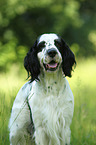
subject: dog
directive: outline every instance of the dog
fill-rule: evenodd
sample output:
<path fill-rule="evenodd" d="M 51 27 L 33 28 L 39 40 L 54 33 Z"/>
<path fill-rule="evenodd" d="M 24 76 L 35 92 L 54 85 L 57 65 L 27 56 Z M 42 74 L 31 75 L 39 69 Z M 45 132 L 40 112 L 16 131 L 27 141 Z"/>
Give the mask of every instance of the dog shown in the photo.
<path fill-rule="evenodd" d="M 26 83 L 24 85 L 19 91 L 14 102 L 12 109 L 12 111 L 9 123 L 10 139 L 10 144 L 13 145 L 66 145 L 70 145 L 70 140 L 71 132 L 70 127 L 72 120 L 74 109 L 74 98 L 68 82 L 66 78 L 66 76 L 71 77 L 71 73 L 73 69 L 73 66 L 77 64 L 76 63 L 75 56 L 71 50 L 62 38 L 56 34 L 52 33 L 48 33 L 50 34 L 44 34 L 39 37 L 34 44 L 27 54 L 24 59 L 24 66 L 28 73 L 28 78 L 30 78 L 30 80 Z"/>

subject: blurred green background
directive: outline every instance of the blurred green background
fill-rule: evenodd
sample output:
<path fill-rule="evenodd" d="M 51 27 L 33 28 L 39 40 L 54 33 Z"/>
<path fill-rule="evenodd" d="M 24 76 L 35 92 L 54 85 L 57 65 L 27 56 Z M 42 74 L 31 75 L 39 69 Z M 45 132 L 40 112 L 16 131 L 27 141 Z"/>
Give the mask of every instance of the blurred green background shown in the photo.
<path fill-rule="evenodd" d="M 54 0 L 0 0 L 0 71 L 4 71 L 10 68 L 10 64 L 18 63 L 22 62 L 25 55 L 27 51 L 33 44 L 37 37 L 43 33 L 48 33 L 53 32 L 58 34 L 61 35 L 70 46 L 78 57 L 84 56 L 85 57 L 96 55 L 96 4 L 95 0 L 58 0 L 60 1 Z"/>
<path fill-rule="evenodd" d="M 73 121 L 71 127 L 72 132 L 71 141 L 71 145 L 96 145 L 96 1 L 94 0 L 34 0 L 0 0 L 0 145 L 9 145 L 8 128 L 8 123 L 11 111 L 11 108 L 16 95 L 21 86 L 26 82 L 27 74 L 23 66 L 23 60 L 26 54 L 37 38 L 37 37 L 43 33 L 56 33 L 63 37 L 70 47 L 75 54 L 77 62 L 77 66 L 74 73 L 71 79 L 68 78 L 70 85 L 74 95 L 75 103 L 75 107 Z"/>

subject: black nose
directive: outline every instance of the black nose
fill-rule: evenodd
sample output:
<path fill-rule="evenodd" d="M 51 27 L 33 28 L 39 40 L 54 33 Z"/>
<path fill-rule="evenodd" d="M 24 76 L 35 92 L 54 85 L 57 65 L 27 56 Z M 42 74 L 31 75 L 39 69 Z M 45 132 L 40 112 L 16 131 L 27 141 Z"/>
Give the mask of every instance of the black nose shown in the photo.
<path fill-rule="evenodd" d="M 50 48 L 47 52 L 49 56 L 53 58 L 54 57 L 56 57 L 54 56 L 58 53 L 57 52 L 53 47 L 51 50 Z"/>

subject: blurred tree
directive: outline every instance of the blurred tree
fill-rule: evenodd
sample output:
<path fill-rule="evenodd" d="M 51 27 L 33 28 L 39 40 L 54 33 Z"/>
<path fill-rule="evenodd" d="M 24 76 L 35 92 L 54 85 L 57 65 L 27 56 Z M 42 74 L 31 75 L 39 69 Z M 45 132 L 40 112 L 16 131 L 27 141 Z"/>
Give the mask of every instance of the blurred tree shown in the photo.
<path fill-rule="evenodd" d="M 10 64 L 15 63 L 22 62 L 25 55 L 29 48 L 31 47 L 38 36 L 39 35 L 43 33 L 48 33 L 53 32 L 58 34 L 62 36 L 68 43 L 77 56 L 88 56 L 95 55 L 96 53 L 96 7 L 95 0 L 90 1 L 88 0 L 77 0 L 79 1 L 73 0 L 58 0 L 60 1 L 54 0 L 29 0 L 31 1 L 25 0 L 0 0 L 0 69 L 2 70 L 6 69 L 5 70 L 9 68 Z"/>

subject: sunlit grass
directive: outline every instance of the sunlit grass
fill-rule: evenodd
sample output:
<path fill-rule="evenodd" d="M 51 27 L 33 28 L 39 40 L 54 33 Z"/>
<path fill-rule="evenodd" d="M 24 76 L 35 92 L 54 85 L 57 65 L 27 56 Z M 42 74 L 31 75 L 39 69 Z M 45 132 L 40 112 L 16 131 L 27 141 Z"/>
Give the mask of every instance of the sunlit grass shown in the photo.
<path fill-rule="evenodd" d="M 95 145 L 96 143 L 96 96 L 96 60 L 93 58 L 89 59 L 82 59 L 78 61 L 77 62 L 77 66 L 74 72 L 73 73 L 73 77 L 71 78 L 67 78 L 69 82 L 74 95 L 75 104 L 74 115 L 71 127 L 71 145 Z M 0 74 L 0 145 L 7 145 L 9 144 L 8 129 L 8 123 L 11 111 L 11 108 L 16 95 L 21 86 L 26 82 L 26 78 L 27 76 L 26 72 L 22 67 L 22 73 L 19 69 L 16 65 L 12 66 L 10 72 L 5 74 L 5 73 Z"/>
<path fill-rule="evenodd" d="M 68 79 L 71 87 L 73 91 L 75 102 L 75 107 L 73 121 L 71 126 L 72 132 L 72 145 L 95 145 L 96 143 L 96 139 L 95 141 L 96 135 L 96 110 L 95 112 L 96 106 L 96 60 L 92 58 L 90 59 L 85 60 L 83 59 L 79 60 L 79 61 L 77 64 L 76 70 L 74 71 L 73 76 L 71 79 Z"/>

